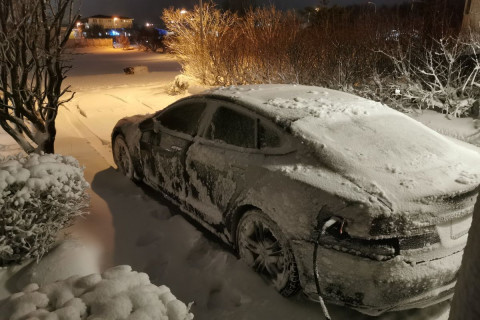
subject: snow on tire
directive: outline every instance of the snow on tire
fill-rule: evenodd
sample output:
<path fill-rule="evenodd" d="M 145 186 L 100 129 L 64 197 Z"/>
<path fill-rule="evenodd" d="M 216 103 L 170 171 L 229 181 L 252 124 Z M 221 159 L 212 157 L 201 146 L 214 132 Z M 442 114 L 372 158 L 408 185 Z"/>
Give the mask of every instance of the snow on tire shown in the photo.
<path fill-rule="evenodd" d="M 286 297 L 290 296 L 296 293 L 300 287 L 298 275 L 298 271 L 293 253 L 287 240 L 276 223 L 267 216 L 261 210 L 255 210 L 245 213 L 239 222 L 236 235 L 237 245 L 241 259 L 243 260 L 266 280 L 273 285 L 278 292 Z"/>
<path fill-rule="evenodd" d="M 128 147 L 124 137 L 121 135 L 117 135 L 114 141 L 113 150 L 113 154 L 115 163 L 117 164 L 118 168 L 124 175 L 133 180 L 134 178 L 134 169 L 132 159 L 128 149 Z"/>

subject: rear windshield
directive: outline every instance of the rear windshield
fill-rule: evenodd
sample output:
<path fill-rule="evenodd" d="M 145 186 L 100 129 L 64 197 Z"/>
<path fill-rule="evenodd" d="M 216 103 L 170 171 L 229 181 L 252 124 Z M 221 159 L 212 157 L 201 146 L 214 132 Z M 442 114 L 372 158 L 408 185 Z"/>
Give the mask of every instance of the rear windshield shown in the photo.
<path fill-rule="evenodd" d="M 292 131 L 301 136 L 315 147 L 321 156 L 332 167 L 347 166 L 354 167 L 356 166 L 387 169 L 391 166 L 391 170 L 400 169 L 430 167 L 434 166 L 438 161 L 447 159 L 452 153 L 452 143 L 445 138 L 412 119 L 402 115 L 390 114 L 383 114 L 353 118 L 349 118 L 339 121 L 328 122 L 328 120 L 311 117 L 301 119 L 292 124 Z"/>

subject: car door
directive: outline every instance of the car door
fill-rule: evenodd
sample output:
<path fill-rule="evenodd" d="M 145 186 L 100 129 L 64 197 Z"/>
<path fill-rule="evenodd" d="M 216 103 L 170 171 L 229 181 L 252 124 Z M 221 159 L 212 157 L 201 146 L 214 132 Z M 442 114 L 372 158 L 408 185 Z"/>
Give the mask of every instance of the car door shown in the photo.
<path fill-rule="evenodd" d="M 140 144 L 141 148 L 141 153 L 144 171 L 144 179 L 147 184 L 166 193 L 175 200 L 182 202 L 186 196 L 185 161 L 186 152 L 192 143 L 197 132 L 200 121 L 205 108 L 205 102 L 201 100 L 187 100 L 169 107 L 156 116 L 152 118 L 153 124 L 148 129 L 143 131 Z"/>
<path fill-rule="evenodd" d="M 209 102 L 209 115 L 206 119 L 205 131 L 189 149 L 186 160 L 189 179 L 189 188 L 191 192 L 186 202 L 200 211 L 208 224 L 222 226 L 224 215 L 230 208 L 235 206 L 237 198 L 264 173 L 262 166 L 265 156 L 261 147 L 267 137 L 270 144 L 280 143 L 280 136 L 270 128 L 265 129 L 258 117 L 253 113 L 232 103 L 214 100 Z"/>

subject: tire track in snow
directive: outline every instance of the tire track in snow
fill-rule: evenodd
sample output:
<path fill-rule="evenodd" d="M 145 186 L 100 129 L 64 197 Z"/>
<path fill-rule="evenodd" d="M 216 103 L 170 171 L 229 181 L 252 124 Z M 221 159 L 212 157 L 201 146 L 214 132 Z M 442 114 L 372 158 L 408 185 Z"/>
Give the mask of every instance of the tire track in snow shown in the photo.
<path fill-rule="evenodd" d="M 78 136 L 85 139 L 93 148 L 107 163 L 113 167 L 116 166 L 113 160 L 111 152 L 110 142 L 103 139 L 98 136 L 83 123 L 76 114 L 68 109 L 65 110 L 67 111 L 62 113 L 65 117 L 65 121 L 69 123 L 71 128 L 76 132 Z"/>
<path fill-rule="evenodd" d="M 104 95 L 112 97 L 126 104 L 128 104 L 128 102 L 122 98 L 112 94 L 106 94 Z"/>

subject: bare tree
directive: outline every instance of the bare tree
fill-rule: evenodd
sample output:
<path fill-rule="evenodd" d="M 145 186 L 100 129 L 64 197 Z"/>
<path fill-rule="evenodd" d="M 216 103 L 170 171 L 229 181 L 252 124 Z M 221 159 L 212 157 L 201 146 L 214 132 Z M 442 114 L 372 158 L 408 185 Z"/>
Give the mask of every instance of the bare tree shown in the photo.
<path fill-rule="evenodd" d="M 56 133 L 55 122 L 59 107 L 73 97 L 68 87 L 64 88 L 62 84 L 70 67 L 65 62 L 64 49 L 77 17 L 74 11 L 74 0 L 0 0 L 0 126 L 27 152 L 42 151 L 53 154 Z"/>

